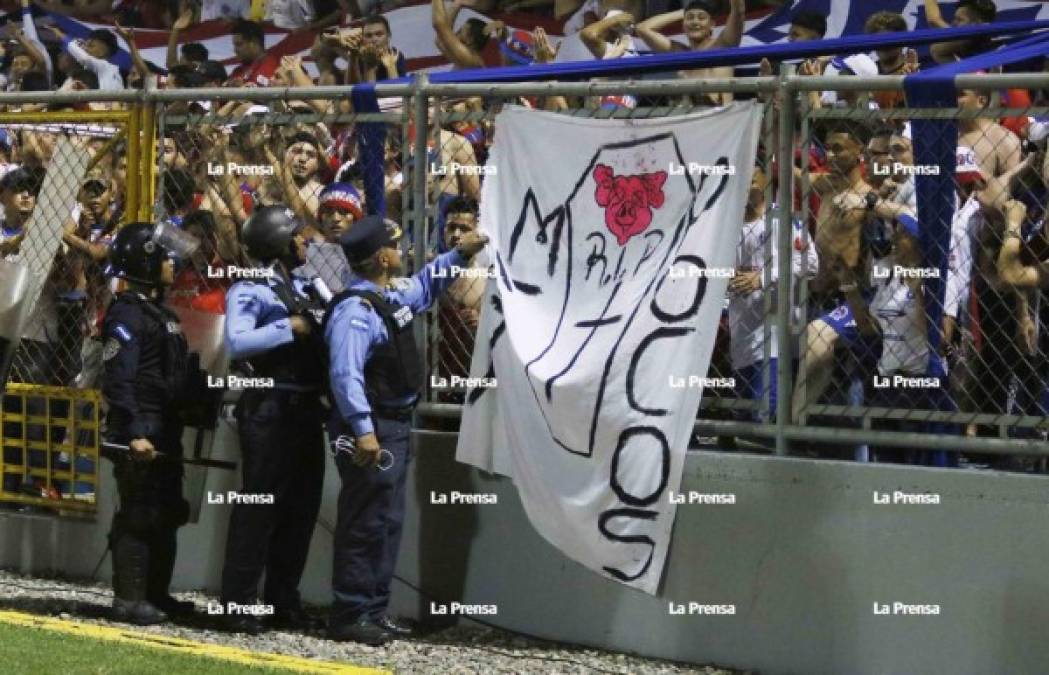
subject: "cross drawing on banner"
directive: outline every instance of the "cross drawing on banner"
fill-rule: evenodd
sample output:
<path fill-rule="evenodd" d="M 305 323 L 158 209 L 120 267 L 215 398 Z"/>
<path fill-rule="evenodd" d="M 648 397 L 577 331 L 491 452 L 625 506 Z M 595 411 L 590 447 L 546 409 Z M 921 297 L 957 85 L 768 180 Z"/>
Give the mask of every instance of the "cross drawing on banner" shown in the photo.
<path fill-rule="evenodd" d="M 484 186 L 482 225 L 492 233 L 496 274 L 490 282 L 472 372 L 498 380 L 498 387 L 468 393 L 459 458 L 491 469 L 508 465 L 530 518 L 540 532 L 571 557 L 618 580 L 654 592 L 662 568 L 674 511 L 667 493 L 679 487 L 684 454 L 701 392 L 668 387 L 671 378 L 706 372 L 727 280 L 705 275 L 707 265 L 731 267 L 756 145 L 756 107 L 744 103 L 725 110 L 671 121 L 565 121 L 558 116 L 514 110 L 503 113 L 491 159 L 499 170 Z M 530 138 L 563 138 L 566 147 L 586 149 L 575 163 L 522 151 Z M 477 448 L 484 444 L 511 457 L 479 459 Z M 699 163 L 708 170 L 697 172 L 674 170 Z M 698 134 L 722 141 L 700 143 Z"/>

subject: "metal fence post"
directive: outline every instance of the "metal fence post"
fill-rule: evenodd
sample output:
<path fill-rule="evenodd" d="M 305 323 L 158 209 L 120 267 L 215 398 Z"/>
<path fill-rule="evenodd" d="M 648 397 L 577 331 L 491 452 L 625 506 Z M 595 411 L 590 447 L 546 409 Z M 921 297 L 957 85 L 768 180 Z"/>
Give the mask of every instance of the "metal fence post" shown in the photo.
<path fill-rule="evenodd" d="M 775 95 L 780 98 L 778 148 L 776 154 L 778 158 L 778 217 L 780 225 L 776 244 L 780 265 L 776 288 L 777 296 L 777 400 L 775 450 L 777 455 L 788 455 L 789 446 L 785 431 L 791 416 L 792 368 L 791 297 L 792 287 L 792 252 L 793 160 L 795 113 L 795 92 L 791 85 L 792 75 L 785 71 L 781 75 L 779 87 Z"/>
<path fill-rule="evenodd" d="M 427 92 L 428 78 L 426 73 L 420 73 L 414 81 L 415 90 L 413 96 L 415 138 L 408 141 L 414 144 L 413 166 L 411 174 L 413 182 L 411 189 L 413 194 L 411 216 L 414 250 L 413 264 L 416 272 L 422 269 L 426 262 L 426 254 L 428 246 L 427 235 L 427 200 L 428 120 Z M 428 320 L 414 321 L 416 344 L 429 345 L 429 331 Z M 424 400 L 428 400 L 430 396 L 429 377 L 426 378 Z"/>
<path fill-rule="evenodd" d="M 141 106 L 142 116 L 141 128 L 142 137 L 140 149 L 141 153 L 139 203 L 137 221 L 150 221 L 153 215 L 153 205 L 155 197 L 156 157 L 156 103 L 152 101 L 145 101 Z"/>

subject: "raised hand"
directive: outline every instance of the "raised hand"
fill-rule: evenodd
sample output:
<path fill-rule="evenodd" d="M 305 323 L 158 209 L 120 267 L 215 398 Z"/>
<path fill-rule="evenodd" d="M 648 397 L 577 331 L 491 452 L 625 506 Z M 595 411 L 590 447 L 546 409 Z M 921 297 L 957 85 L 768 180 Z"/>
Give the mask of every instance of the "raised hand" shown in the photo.
<path fill-rule="evenodd" d="M 556 58 L 560 45 L 555 46 L 551 43 L 547 34 L 542 27 L 537 27 L 533 33 L 533 40 L 535 55 L 535 61 L 538 63 L 546 63 L 551 62 Z"/>
<path fill-rule="evenodd" d="M 134 38 L 134 30 L 120 25 L 119 22 L 114 22 L 114 31 L 128 43 L 132 43 Z"/>
<path fill-rule="evenodd" d="M 189 3 L 184 3 L 178 16 L 172 26 L 172 30 L 176 32 L 183 31 L 189 28 L 192 24 L 194 16 L 192 5 Z"/>
<path fill-rule="evenodd" d="M 612 27 L 617 28 L 621 27 L 624 28 L 634 24 L 635 20 L 632 14 L 628 12 L 623 12 L 618 14 L 612 18 Z"/>
<path fill-rule="evenodd" d="M 902 69 L 902 73 L 907 74 L 913 73 L 919 71 L 919 63 L 917 51 L 913 49 L 905 49 L 905 62 Z"/>

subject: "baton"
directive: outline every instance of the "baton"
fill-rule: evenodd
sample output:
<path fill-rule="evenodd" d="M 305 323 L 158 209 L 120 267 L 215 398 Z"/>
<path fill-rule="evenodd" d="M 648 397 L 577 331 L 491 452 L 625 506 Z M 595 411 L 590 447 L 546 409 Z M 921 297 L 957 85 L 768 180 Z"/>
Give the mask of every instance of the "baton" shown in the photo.
<path fill-rule="evenodd" d="M 165 453 L 156 452 L 157 459 L 174 461 L 182 464 L 215 468 L 230 470 L 236 470 L 237 466 L 236 462 L 221 460 L 189 458 L 173 456 Z M 113 452 L 128 454 L 132 452 L 129 446 L 110 442 L 103 442 L 100 448 Z"/>

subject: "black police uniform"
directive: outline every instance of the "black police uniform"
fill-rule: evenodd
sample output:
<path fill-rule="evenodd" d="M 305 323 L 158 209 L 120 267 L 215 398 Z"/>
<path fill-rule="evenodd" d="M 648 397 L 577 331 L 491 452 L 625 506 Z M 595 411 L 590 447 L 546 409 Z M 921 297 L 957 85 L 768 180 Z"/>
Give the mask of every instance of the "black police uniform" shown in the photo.
<path fill-rule="evenodd" d="M 167 458 L 181 457 L 182 423 L 176 411 L 190 378 L 189 355 L 177 316 L 155 299 L 136 292 L 123 292 L 114 298 L 104 318 L 104 375 L 102 392 L 108 405 L 107 434 L 110 441 L 125 444 L 138 437 L 150 440 L 156 450 L 168 457 L 139 462 L 128 457 L 116 458 L 115 472 L 120 500 L 110 534 L 113 557 L 115 597 L 130 603 L 146 601 L 161 609 L 172 609 L 168 591 L 176 556 L 176 530 L 188 520 L 188 503 L 182 498 L 182 464 Z"/>

